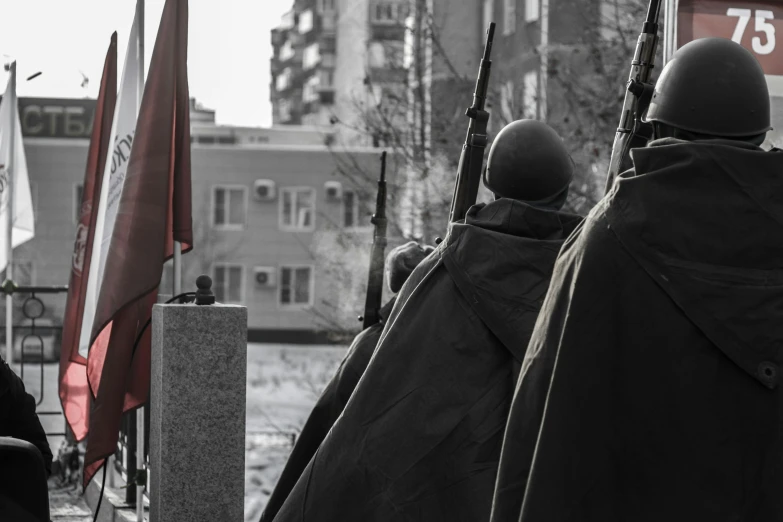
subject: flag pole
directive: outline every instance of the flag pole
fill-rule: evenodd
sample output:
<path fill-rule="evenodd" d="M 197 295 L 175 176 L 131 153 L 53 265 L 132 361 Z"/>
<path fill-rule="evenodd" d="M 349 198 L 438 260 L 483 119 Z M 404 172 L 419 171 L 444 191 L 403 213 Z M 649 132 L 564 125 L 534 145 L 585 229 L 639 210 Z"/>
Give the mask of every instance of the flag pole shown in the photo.
<path fill-rule="evenodd" d="M 137 116 L 137 122 L 145 85 L 145 0 L 137 0 L 138 34 L 138 83 L 137 104 L 136 108 Z M 144 405 L 136 409 L 137 440 L 136 449 L 136 468 L 138 474 L 146 468 L 145 455 L 145 409 L 150 405 Z M 146 484 L 142 485 L 137 485 L 136 502 L 136 516 L 137 522 L 144 522 L 144 492 Z M 147 479 L 144 482 L 148 483 Z"/>
<path fill-rule="evenodd" d="M 9 92 L 13 94 L 13 103 L 11 103 L 10 111 L 9 151 L 8 156 L 10 165 L 6 165 L 8 198 L 7 209 L 6 250 L 6 280 L 13 281 L 13 245 L 12 247 L 15 185 L 14 181 L 15 161 L 15 143 L 17 99 L 16 92 L 16 61 L 12 61 L 10 68 L 10 87 Z M 7 361 L 10 365 L 13 361 L 13 294 L 6 294 L 6 335 Z"/>

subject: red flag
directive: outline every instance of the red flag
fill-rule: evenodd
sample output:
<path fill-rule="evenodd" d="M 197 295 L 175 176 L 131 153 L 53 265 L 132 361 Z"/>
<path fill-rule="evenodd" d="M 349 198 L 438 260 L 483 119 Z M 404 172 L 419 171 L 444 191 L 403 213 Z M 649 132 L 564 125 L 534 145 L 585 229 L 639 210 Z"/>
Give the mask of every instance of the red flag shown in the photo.
<path fill-rule="evenodd" d="M 111 130 L 117 95 L 117 32 L 112 35 L 105 60 L 100 89 L 97 101 L 85 175 L 82 192 L 79 221 L 74 248 L 63 326 L 59 380 L 59 395 L 66 420 L 77 441 L 83 440 L 87 434 L 90 400 L 86 369 L 87 360 L 79 354 L 79 341 L 87 280 L 89 273 L 95 223 L 98 214 L 94 211 L 104 175 L 104 170 L 110 146 Z"/>
<path fill-rule="evenodd" d="M 150 377 L 150 335 L 148 329 L 134 354 L 133 346 L 156 301 L 164 263 L 173 256 L 175 240 L 181 242 L 183 254 L 192 249 L 191 180 L 189 95 L 187 69 L 187 40 L 188 0 L 166 0 L 145 86 L 129 161 L 107 258 L 92 335 L 94 341 L 110 328 L 107 342 L 93 342 L 88 359 L 88 380 L 99 383 L 97 391 L 91 386 L 94 398 L 90 416 L 88 444 L 84 467 L 84 486 L 86 486 L 107 457 L 115 452 L 123 412 L 142 406 L 148 400 Z"/>

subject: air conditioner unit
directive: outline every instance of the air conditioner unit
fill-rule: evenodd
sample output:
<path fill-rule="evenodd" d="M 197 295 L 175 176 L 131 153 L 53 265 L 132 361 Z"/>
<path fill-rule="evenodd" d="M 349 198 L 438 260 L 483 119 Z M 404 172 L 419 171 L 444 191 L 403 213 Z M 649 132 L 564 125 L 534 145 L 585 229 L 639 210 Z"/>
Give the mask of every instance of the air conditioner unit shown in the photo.
<path fill-rule="evenodd" d="M 259 179 L 254 181 L 254 196 L 257 201 L 270 201 L 274 200 L 276 196 L 275 183 L 273 180 L 265 179 Z"/>
<path fill-rule="evenodd" d="M 332 201 L 337 201 L 341 199 L 342 195 L 342 186 L 340 182 L 336 181 L 328 181 L 325 183 L 326 195 L 327 200 Z"/>
<path fill-rule="evenodd" d="M 276 282 L 276 271 L 274 267 L 254 267 L 254 276 L 257 286 L 265 288 L 271 288 L 275 286 Z"/>

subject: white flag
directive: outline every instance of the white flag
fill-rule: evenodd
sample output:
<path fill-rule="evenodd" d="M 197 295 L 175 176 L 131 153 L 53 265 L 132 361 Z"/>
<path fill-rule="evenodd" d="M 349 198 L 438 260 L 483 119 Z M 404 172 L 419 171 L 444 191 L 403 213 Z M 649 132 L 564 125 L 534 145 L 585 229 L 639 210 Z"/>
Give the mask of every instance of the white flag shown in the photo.
<path fill-rule="evenodd" d="M 16 66 L 15 61 L 11 66 L 8 84 L 0 105 L 0 270 L 5 269 L 8 262 L 7 255 L 7 235 L 9 215 L 9 196 L 8 185 L 10 180 L 14 192 L 12 226 L 12 249 L 34 238 L 34 216 L 30 185 L 18 111 L 18 102 L 16 92 Z M 11 150 L 11 141 L 13 141 L 13 150 Z"/>
<path fill-rule="evenodd" d="M 98 203 L 91 262 L 86 292 L 79 346 L 79 354 L 86 358 L 89 352 L 91 337 L 98 299 L 105 269 L 105 264 L 130 156 L 131 147 L 135 131 L 141 94 L 141 88 L 139 80 L 138 16 L 134 16 L 112 125 L 110 146 Z"/>

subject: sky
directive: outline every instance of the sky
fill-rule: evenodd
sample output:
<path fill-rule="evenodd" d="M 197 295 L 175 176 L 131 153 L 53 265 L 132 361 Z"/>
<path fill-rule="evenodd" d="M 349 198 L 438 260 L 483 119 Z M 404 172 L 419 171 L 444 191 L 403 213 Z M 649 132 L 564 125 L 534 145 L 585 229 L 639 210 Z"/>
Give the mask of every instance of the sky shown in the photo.
<path fill-rule="evenodd" d="M 118 32 L 118 77 L 121 73 L 137 0 L 0 0 L 0 62 L 17 61 L 17 92 L 20 97 L 97 98 L 103 65 L 112 32 Z M 270 126 L 272 121 L 269 94 L 271 47 L 270 32 L 279 22 L 281 17 L 293 4 L 293 0 L 189 0 L 189 19 L 188 73 L 190 94 L 206 107 L 216 111 L 217 124 L 248 126 Z M 145 61 L 148 68 L 165 0 L 145 0 Z M 0 92 L 6 89 L 7 73 L 0 67 Z M 24 79 L 39 70 L 43 74 L 28 82 Z M 83 74 L 89 78 L 88 86 L 82 89 Z"/>

